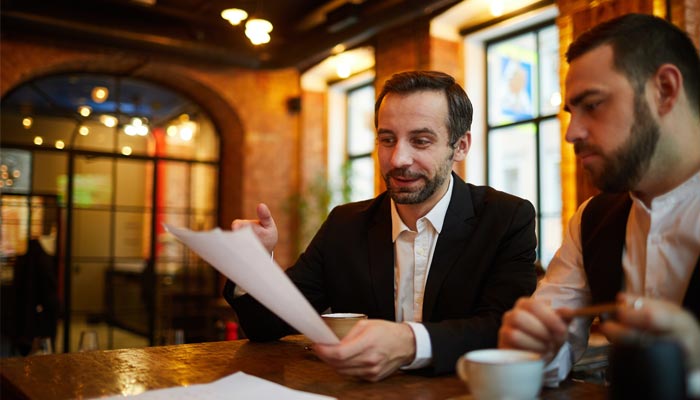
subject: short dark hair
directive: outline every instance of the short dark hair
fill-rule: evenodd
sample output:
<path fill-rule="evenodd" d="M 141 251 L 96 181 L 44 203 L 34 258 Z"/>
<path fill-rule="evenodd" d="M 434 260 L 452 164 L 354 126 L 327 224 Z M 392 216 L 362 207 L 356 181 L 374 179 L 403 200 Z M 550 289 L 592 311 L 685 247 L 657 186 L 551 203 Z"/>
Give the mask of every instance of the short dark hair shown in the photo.
<path fill-rule="evenodd" d="M 439 71 L 408 71 L 395 74 L 386 82 L 375 103 L 375 127 L 378 127 L 378 112 L 383 100 L 388 93 L 408 94 L 423 91 L 442 91 L 446 96 L 448 107 L 448 119 L 446 123 L 450 136 L 450 146 L 454 146 L 460 138 L 464 136 L 466 132 L 471 130 L 473 114 L 473 108 L 471 102 L 463 88 L 458 84 L 452 76 Z"/>
<path fill-rule="evenodd" d="M 602 45 L 612 45 L 614 67 L 625 75 L 638 93 L 642 92 L 647 81 L 658 69 L 662 64 L 669 63 L 675 65 L 683 74 L 684 88 L 695 116 L 700 114 L 700 59 L 698 52 L 690 38 L 685 32 L 664 19 L 646 14 L 627 14 L 595 26 L 581 35 L 570 45 L 566 55 L 567 62 L 571 62 L 580 56 Z"/>

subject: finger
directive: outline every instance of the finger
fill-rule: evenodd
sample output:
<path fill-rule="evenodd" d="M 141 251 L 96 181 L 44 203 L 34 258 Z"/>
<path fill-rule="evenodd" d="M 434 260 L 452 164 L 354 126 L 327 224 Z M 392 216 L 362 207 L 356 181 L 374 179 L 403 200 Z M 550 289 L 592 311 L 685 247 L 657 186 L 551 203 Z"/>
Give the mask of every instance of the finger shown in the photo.
<path fill-rule="evenodd" d="M 522 298 L 516 304 L 516 309 L 520 309 L 529 313 L 541 323 L 549 332 L 549 336 L 558 341 L 562 341 L 565 340 L 567 331 L 567 325 L 561 316 L 560 316 L 554 311 L 550 305 L 536 299 Z"/>
<path fill-rule="evenodd" d="M 509 327 L 503 327 L 499 333 L 499 341 L 498 348 L 514 349 L 534 351 L 542 354 L 548 351 L 550 347 L 548 342 L 540 340 L 538 338 L 528 335 L 527 333 L 517 329 L 513 329 Z"/>
<path fill-rule="evenodd" d="M 369 367 L 359 367 L 357 368 L 340 368 L 336 369 L 338 373 L 349 376 L 353 376 L 372 382 L 376 382 L 381 380 L 392 374 L 394 372 L 391 368 Z"/>
<path fill-rule="evenodd" d="M 261 202 L 256 209 L 260 225 L 265 228 L 269 228 L 275 226 L 275 222 L 267 205 Z"/>
<path fill-rule="evenodd" d="M 242 228 L 246 226 L 251 225 L 251 221 L 250 220 L 240 219 L 235 219 L 232 223 L 230 228 L 234 231 Z"/>
<path fill-rule="evenodd" d="M 619 342 L 631 339 L 638 336 L 639 332 L 633 329 L 631 329 L 618 322 L 612 321 L 606 321 L 600 325 L 601 331 L 610 342 Z"/>
<path fill-rule="evenodd" d="M 550 341 L 554 339 L 550 333 L 549 329 L 536 317 L 532 314 L 524 310 L 512 310 L 511 312 L 507 312 L 504 316 L 504 325 L 512 327 L 519 331 L 523 332 L 529 336 L 540 341 Z"/>

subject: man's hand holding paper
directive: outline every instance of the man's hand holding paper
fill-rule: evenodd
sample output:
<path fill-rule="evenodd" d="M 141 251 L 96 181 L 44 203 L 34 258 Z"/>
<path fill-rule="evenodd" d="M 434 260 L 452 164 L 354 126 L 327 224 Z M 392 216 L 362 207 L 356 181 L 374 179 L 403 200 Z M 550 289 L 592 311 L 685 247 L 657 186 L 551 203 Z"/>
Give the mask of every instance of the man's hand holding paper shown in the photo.
<path fill-rule="evenodd" d="M 194 232 L 187 229 L 174 227 L 166 224 L 166 229 L 223 274 L 272 311 L 283 320 L 316 343 L 332 344 L 339 343 L 338 339 L 322 320 L 318 314 L 276 263 L 271 258 L 251 227 L 241 228 L 233 232 L 217 229 L 201 232 Z"/>

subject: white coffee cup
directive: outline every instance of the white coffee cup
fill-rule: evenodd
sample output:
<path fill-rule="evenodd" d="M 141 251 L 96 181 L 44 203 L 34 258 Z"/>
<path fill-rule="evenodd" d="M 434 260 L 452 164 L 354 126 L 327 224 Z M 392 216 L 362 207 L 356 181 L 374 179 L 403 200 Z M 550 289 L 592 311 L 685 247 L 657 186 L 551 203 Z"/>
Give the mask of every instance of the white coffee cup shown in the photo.
<path fill-rule="evenodd" d="M 457 361 L 457 371 L 460 378 L 468 385 L 471 395 L 477 400 L 505 399 L 520 400 L 531 400 L 537 398 L 542 385 L 544 362 L 539 354 L 527 351 L 500 349 L 486 349 L 468 352 Z"/>
<path fill-rule="evenodd" d="M 331 313 L 329 314 L 322 314 L 321 316 L 324 321 L 340 340 L 352 329 L 352 327 L 360 320 L 369 318 L 365 314 L 353 313 Z"/>

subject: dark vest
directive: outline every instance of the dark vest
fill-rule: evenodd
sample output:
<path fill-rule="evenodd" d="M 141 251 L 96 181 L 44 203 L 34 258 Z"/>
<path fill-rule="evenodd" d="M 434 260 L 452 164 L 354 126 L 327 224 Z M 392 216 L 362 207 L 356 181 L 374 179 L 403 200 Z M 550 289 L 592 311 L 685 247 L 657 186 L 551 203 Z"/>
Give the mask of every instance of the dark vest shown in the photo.
<path fill-rule="evenodd" d="M 593 198 L 583 211 L 581 225 L 581 238 L 584 268 L 586 273 L 591 293 L 593 304 L 615 301 L 617 293 L 621 290 L 623 282 L 622 256 L 624 247 L 627 221 L 632 203 L 630 196 L 626 193 L 621 194 L 601 194 Z M 684 298 L 683 306 L 700 319 L 700 257 L 697 262 Z"/>

